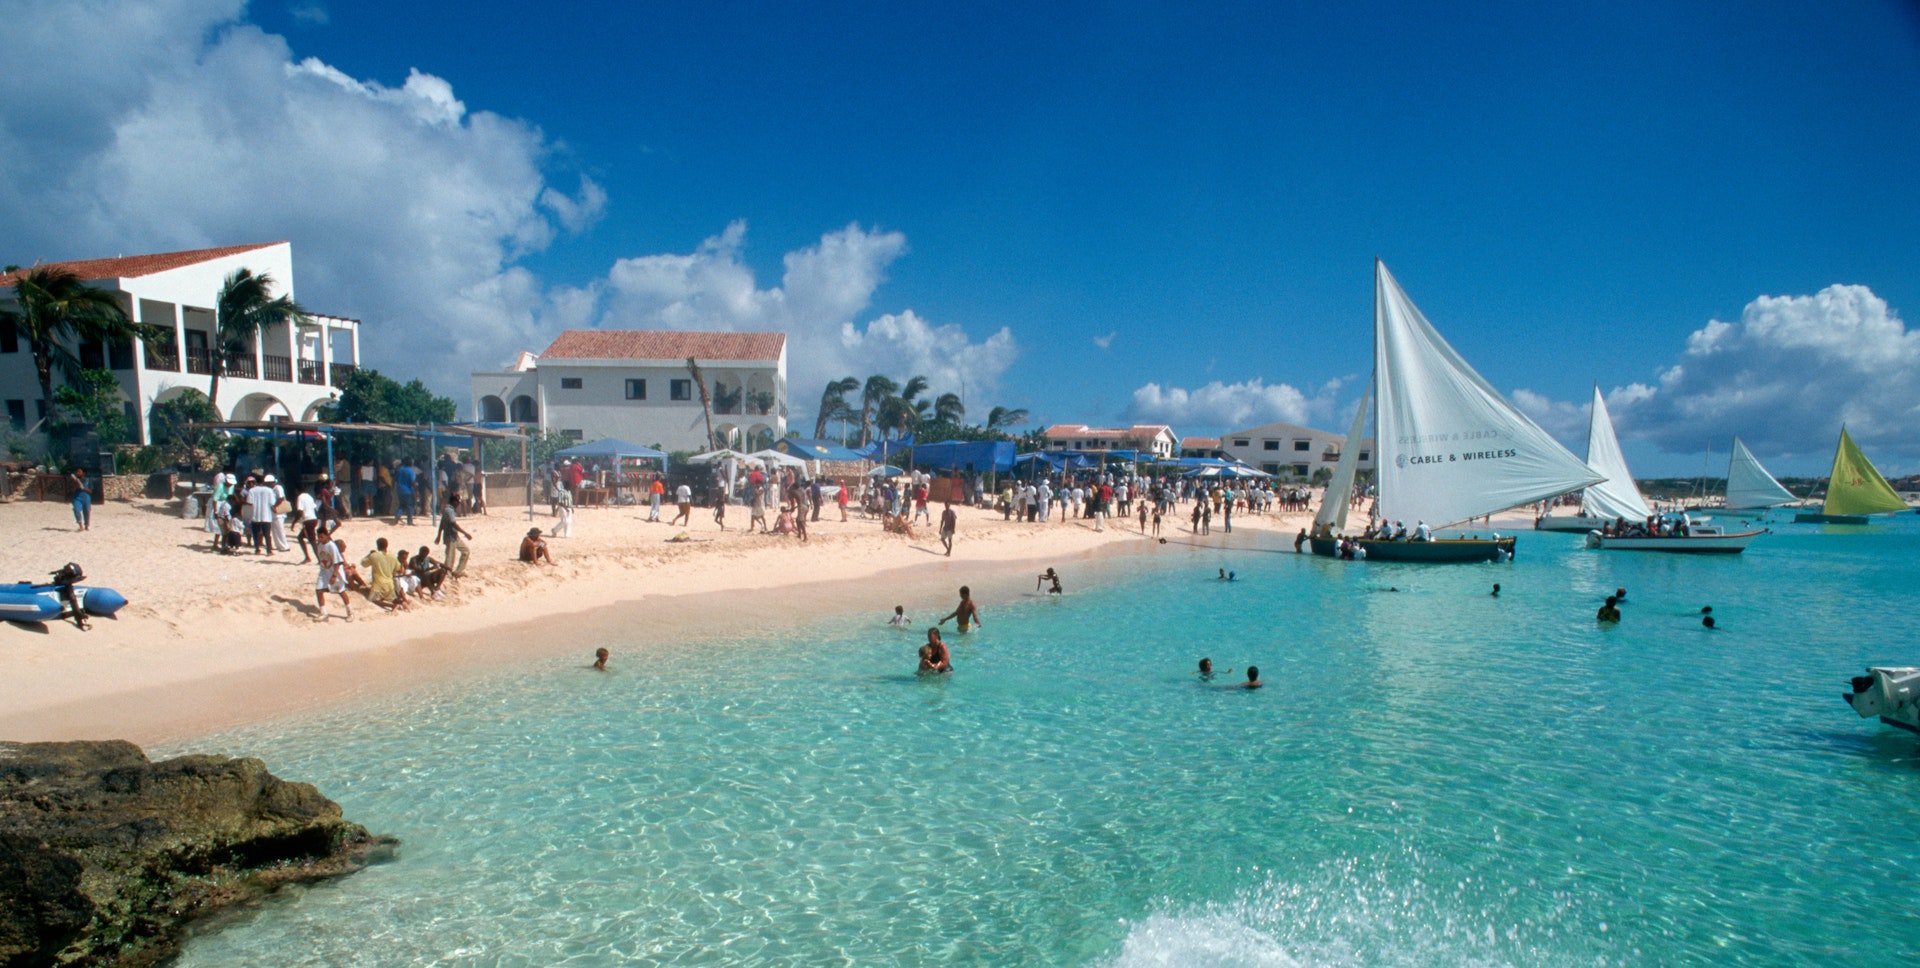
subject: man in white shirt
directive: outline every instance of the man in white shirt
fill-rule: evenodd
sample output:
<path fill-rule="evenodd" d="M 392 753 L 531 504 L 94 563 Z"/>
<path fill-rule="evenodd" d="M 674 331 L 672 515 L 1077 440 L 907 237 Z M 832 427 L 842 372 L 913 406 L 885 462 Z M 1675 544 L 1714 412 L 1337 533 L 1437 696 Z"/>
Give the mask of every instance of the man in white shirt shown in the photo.
<path fill-rule="evenodd" d="M 303 564 L 313 560 L 312 552 L 317 550 L 318 541 L 316 533 L 318 518 L 318 502 L 310 492 L 303 490 L 297 496 L 295 503 L 295 519 L 298 526 L 297 541 L 303 554 Z"/>
<path fill-rule="evenodd" d="M 670 525 L 684 523 L 690 525 L 690 518 L 692 506 L 692 491 L 688 484 L 682 483 L 675 489 L 675 496 L 678 510 L 675 518 L 670 521 Z"/>
<path fill-rule="evenodd" d="M 264 552 L 269 556 L 273 555 L 272 542 L 272 526 L 275 516 L 273 508 L 279 497 L 274 488 L 262 482 L 257 481 L 246 493 L 245 502 L 250 544 L 257 554 Z"/>

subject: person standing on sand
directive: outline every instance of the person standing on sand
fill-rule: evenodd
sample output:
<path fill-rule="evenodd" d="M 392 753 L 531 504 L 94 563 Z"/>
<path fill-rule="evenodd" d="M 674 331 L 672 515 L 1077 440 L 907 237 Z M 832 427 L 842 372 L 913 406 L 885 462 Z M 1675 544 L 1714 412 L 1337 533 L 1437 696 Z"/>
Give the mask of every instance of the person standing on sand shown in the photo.
<path fill-rule="evenodd" d="M 955 610 L 947 616 L 939 620 L 938 625 L 944 625 L 947 620 L 957 620 L 958 632 L 967 633 L 973 627 L 983 627 L 979 612 L 971 597 L 969 586 L 961 586 L 959 590 L 960 600 Z"/>
<path fill-rule="evenodd" d="M 309 491 L 301 490 L 296 497 L 294 511 L 298 528 L 296 540 L 303 554 L 303 564 L 312 561 L 318 547 L 319 502 Z"/>
<path fill-rule="evenodd" d="M 692 491 L 690 486 L 683 482 L 676 489 L 675 497 L 678 511 L 675 518 L 669 521 L 670 525 L 683 523 L 690 526 L 690 520 L 692 505 Z"/>
<path fill-rule="evenodd" d="M 844 479 L 839 486 L 836 500 L 841 516 L 842 523 L 848 521 L 847 511 L 848 507 L 850 486 Z"/>
<path fill-rule="evenodd" d="M 413 466 L 411 459 L 406 459 L 395 474 L 396 500 L 394 519 L 397 525 L 403 516 L 409 526 L 414 525 L 415 509 L 415 489 L 418 478 L 418 472 Z"/>
<path fill-rule="evenodd" d="M 940 523 L 940 538 L 945 548 L 945 556 L 951 556 L 953 544 L 957 527 L 957 515 L 949 501 L 944 508 Z"/>
<path fill-rule="evenodd" d="M 92 497 L 86 469 L 77 467 L 68 478 L 73 491 L 71 499 L 72 509 L 78 531 L 90 531 L 90 511 L 92 504 Z"/>
<path fill-rule="evenodd" d="M 350 621 L 352 617 L 350 600 L 346 593 L 347 585 L 343 544 L 329 539 L 329 534 L 320 532 L 314 551 L 314 556 L 319 566 L 314 586 L 316 602 L 321 614 L 317 618 L 325 618 L 325 602 L 327 593 L 331 592 L 341 599 L 345 612 L 345 618 Z"/>
<path fill-rule="evenodd" d="M 664 483 L 659 475 L 654 475 L 648 489 L 650 506 L 647 521 L 651 523 L 658 523 L 660 519 L 660 509 L 665 490 Z"/>
<path fill-rule="evenodd" d="M 456 579 L 462 576 L 470 555 L 468 540 L 472 536 L 458 524 L 452 495 L 448 495 L 441 509 L 438 528 L 435 542 L 444 545 L 443 560 L 451 570 L 450 575 Z"/>
<path fill-rule="evenodd" d="M 256 554 L 264 553 L 270 557 L 273 553 L 271 529 L 274 518 L 274 508 L 277 498 L 274 489 L 256 478 L 253 484 L 247 489 L 245 498 L 247 527 L 250 544 Z"/>

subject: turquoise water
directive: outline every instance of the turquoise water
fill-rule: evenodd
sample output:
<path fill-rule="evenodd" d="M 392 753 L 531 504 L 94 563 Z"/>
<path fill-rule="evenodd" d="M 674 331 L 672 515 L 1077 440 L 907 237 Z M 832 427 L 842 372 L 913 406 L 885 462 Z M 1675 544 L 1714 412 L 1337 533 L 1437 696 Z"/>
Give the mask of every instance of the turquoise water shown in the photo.
<path fill-rule="evenodd" d="M 1525 534 L 1514 564 L 1430 567 L 1335 563 L 1271 549 L 1163 553 L 1067 569 L 1067 597 L 984 596 L 985 630 L 953 639 L 956 675 L 923 681 L 910 674 L 920 636 L 890 634 L 877 612 L 783 630 L 750 629 L 720 647 L 615 646 L 615 673 L 585 670 L 594 640 L 521 668 L 187 744 L 264 757 L 278 774 L 311 780 L 365 825 L 403 838 L 402 859 L 338 882 L 288 893 L 192 942 L 182 965 L 1906 965 L 1920 941 L 1911 877 L 1920 838 L 1920 746 L 1913 737 L 1858 718 L 1837 697 L 1868 662 L 1919 662 L 1920 520 L 1867 530 L 1781 525 L 1743 557 L 1700 559 L 1580 551 L 1578 536 Z M 1204 654 L 1223 669 L 1257 663 L 1268 686 L 1255 692 L 1202 687 L 1187 673 Z M 1631 590 L 1620 627 L 1596 628 L 1592 611 L 1616 585 Z M 907 603 L 922 618 L 951 607 L 946 597 Z M 1699 628 L 1700 605 L 1713 604 L 1720 631 Z M 1206 579 L 1220 566 L 1239 572 L 1232 585 Z"/>

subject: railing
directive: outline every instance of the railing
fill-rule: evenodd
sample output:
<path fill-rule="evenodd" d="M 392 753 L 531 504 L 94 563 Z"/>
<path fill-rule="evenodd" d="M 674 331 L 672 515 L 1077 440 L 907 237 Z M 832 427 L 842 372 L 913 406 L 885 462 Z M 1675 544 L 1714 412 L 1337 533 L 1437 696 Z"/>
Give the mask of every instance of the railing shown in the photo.
<path fill-rule="evenodd" d="M 210 351 L 203 347 L 190 347 L 187 351 L 187 372 L 191 374 L 210 375 L 212 372 Z"/>
<path fill-rule="evenodd" d="M 159 346 L 147 345 L 145 349 L 146 367 L 150 370 L 161 370 L 173 372 L 179 372 L 179 356 L 176 347 L 170 343 Z"/>
<path fill-rule="evenodd" d="M 286 382 L 292 382 L 292 362 L 290 357 L 274 355 L 265 355 L 263 364 L 265 379 L 273 381 Z"/>
<path fill-rule="evenodd" d="M 314 360 L 300 359 L 298 363 L 298 382 L 311 385 L 324 385 L 324 375 L 321 362 Z"/>
<path fill-rule="evenodd" d="M 258 379 L 258 373 L 254 357 L 250 353 L 245 355 L 239 354 L 228 354 L 224 364 L 224 375 L 229 377 L 245 379 Z"/>
<path fill-rule="evenodd" d="M 358 368 L 352 364 L 338 363 L 329 364 L 330 371 L 330 384 L 336 386 L 347 380 L 345 379 Z"/>

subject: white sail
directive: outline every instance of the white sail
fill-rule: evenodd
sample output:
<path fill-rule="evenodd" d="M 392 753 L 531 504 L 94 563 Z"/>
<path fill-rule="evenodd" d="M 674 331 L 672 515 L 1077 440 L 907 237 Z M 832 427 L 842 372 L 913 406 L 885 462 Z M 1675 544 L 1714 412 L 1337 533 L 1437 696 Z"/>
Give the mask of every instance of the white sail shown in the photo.
<path fill-rule="evenodd" d="M 1411 523 L 1423 521 L 1435 528 L 1564 494 L 1605 480 L 1504 399 L 1448 345 L 1403 292 L 1382 263 L 1376 262 L 1375 427 L 1379 517 Z"/>
<path fill-rule="evenodd" d="M 1725 504 L 1728 509 L 1749 509 L 1775 507 L 1798 499 L 1780 484 L 1757 460 L 1736 436 L 1728 470 Z"/>
<path fill-rule="evenodd" d="M 1596 384 L 1592 401 L 1586 464 L 1597 473 L 1606 475 L 1606 481 L 1585 488 L 1583 503 L 1586 515 L 1608 519 L 1623 518 L 1629 521 L 1641 521 L 1653 514 L 1633 480 L 1622 453 L 1602 395 Z"/>
<path fill-rule="evenodd" d="M 1357 459 L 1370 397 L 1370 387 L 1363 392 L 1348 434 L 1313 523 L 1315 533 L 1339 533 L 1345 528 L 1357 469 Z"/>

